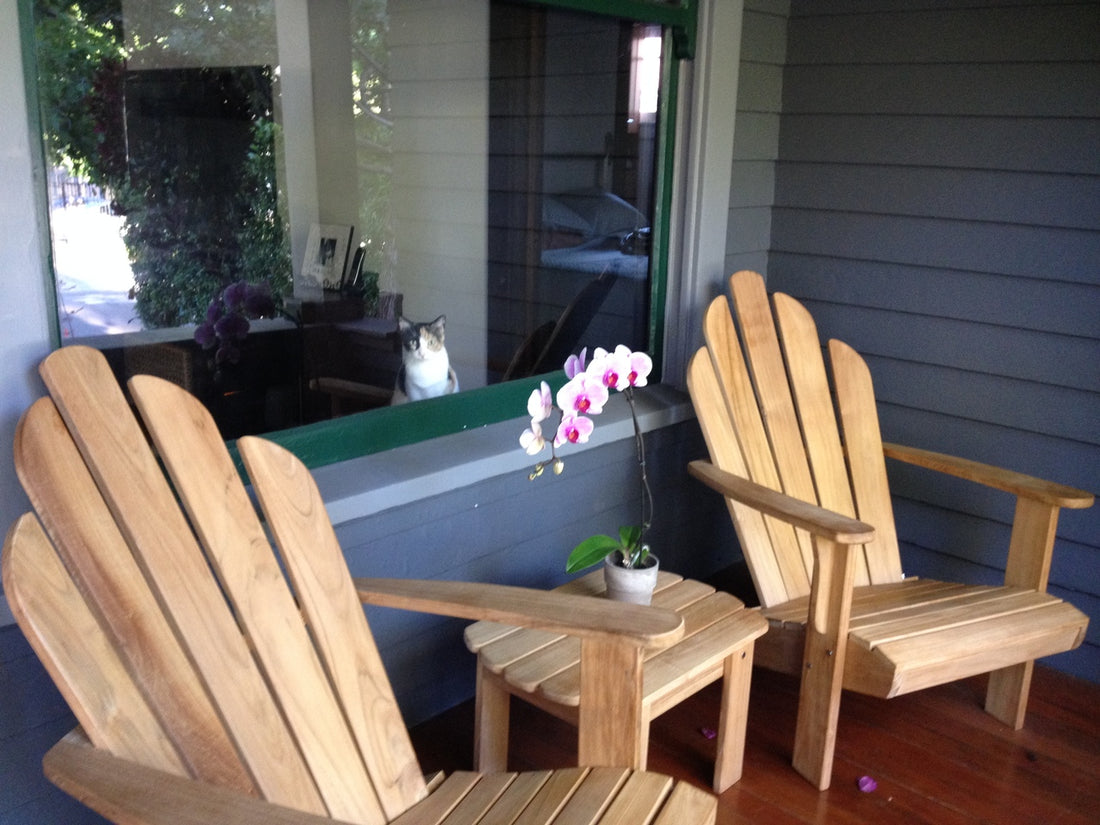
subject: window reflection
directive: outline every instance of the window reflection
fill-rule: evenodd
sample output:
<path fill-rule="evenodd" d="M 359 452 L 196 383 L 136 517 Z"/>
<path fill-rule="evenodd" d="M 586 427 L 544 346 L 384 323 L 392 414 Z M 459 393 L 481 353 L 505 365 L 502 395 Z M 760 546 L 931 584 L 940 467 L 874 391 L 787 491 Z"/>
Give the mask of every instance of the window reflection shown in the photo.
<path fill-rule="evenodd" d="M 489 0 L 350 0 L 346 3 L 75 2 L 65 6 L 36 0 L 41 99 L 55 191 L 51 192 L 54 261 L 64 337 L 104 347 L 120 373 L 157 371 L 196 392 L 216 412 L 226 437 L 274 429 L 386 404 L 402 364 L 396 318 L 426 321 L 446 315 L 446 352 L 464 390 L 559 368 L 568 353 L 584 346 L 647 348 L 660 28 L 598 15 Z M 250 321 L 231 363 L 195 340 L 196 326 L 225 312 L 225 288 L 243 282 L 269 284 L 280 310 Z M 80 93 L 61 81 L 77 70 L 56 31 L 82 29 L 88 81 Z M 308 258 L 333 239 L 342 271 L 318 280 Z"/>

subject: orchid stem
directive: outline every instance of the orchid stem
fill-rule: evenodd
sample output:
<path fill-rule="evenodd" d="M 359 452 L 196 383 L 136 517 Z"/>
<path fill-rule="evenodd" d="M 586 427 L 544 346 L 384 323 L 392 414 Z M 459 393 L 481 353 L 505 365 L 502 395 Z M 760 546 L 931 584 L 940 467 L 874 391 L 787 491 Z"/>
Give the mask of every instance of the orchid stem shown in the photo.
<path fill-rule="evenodd" d="M 642 546 L 645 534 L 650 526 L 654 507 L 654 501 L 648 478 L 644 440 L 640 428 L 636 413 L 633 391 L 633 387 L 628 387 L 622 392 L 626 397 L 630 407 L 635 438 L 636 454 L 640 470 L 643 492 L 641 504 L 641 532 L 638 539 L 638 550 L 635 550 L 635 556 Z"/>

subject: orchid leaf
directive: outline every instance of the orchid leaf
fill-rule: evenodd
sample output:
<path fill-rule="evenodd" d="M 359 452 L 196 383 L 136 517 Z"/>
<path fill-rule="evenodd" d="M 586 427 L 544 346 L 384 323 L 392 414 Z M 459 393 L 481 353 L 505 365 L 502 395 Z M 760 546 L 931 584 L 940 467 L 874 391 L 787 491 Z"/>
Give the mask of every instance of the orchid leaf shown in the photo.
<path fill-rule="evenodd" d="M 600 562 L 610 553 L 620 548 L 620 542 L 611 536 L 601 534 L 591 536 L 580 543 L 573 549 L 567 561 L 566 573 L 572 573 L 577 572 Z"/>
<path fill-rule="evenodd" d="M 619 532 L 621 542 L 620 546 L 625 550 L 633 550 L 636 546 L 640 539 L 642 534 L 642 529 L 640 525 L 621 526 Z"/>

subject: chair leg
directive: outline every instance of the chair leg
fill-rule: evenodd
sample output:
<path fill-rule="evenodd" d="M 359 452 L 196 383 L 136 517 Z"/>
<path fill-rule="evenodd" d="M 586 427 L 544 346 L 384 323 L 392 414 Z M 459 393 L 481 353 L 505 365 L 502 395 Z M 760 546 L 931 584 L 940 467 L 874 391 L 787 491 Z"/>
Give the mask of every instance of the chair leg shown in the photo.
<path fill-rule="evenodd" d="M 986 712 L 1003 722 L 1015 730 L 1019 730 L 1023 727 L 1029 695 L 1033 666 L 1031 661 L 990 672 L 985 705 Z"/>
<path fill-rule="evenodd" d="M 742 774 L 744 750 L 747 727 L 747 712 L 752 670 L 754 645 L 750 643 L 747 647 L 729 656 L 725 661 L 713 788 L 719 795 L 739 780 Z"/>
<path fill-rule="evenodd" d="M 815 562 L 809 609 L 792 765 L 797 771 L 821 791 L 830 786 L 844 670 L 849 619 L 855 566 L 850 548 L 817 537 L 814 542 Z"/>
<path fill-rule="evenodd" d="M 474 769 L 483 773 L 502 773 L 507 771 L 507 761 L 509 737 L 510 694 L 479 660 L 477 668 L 475 714 Z"/>

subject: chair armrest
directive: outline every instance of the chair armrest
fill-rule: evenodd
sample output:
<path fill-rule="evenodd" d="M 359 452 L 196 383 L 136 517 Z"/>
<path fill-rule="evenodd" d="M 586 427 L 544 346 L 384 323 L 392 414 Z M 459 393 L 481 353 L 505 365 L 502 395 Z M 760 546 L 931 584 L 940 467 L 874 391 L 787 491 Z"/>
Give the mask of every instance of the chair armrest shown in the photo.
<path fill-rule="evenodd" d="M 1094 494 L 999 467 L 950 455 L 897 444 L 883 442 L 883 450 L 886 457 L 972 481 L 1022 497 L 1061 507 L 1077 509 L 1088 508 L 1094 503 Z"/>
<path fill-rule="evenodd" d="M 709 462 L 701 460 L 690 461 L 688 467 L 691 474 L 713 489 L 732 499 L 821 537 L 842 544 L 863 544 L 874 539 L 874 528 L 867 524 L 771 489 L 718 468 Z"/>
<path fill-rule="evenodd" d="M 620 603 L 596 598 L 504 585 L 450 581 L 356 578 L 354 582 L 360 599 L 364 603 L 479 621 L 483 620 L 538 629 L 605 642 L 621 642 L 649 650 L 665 648 L 680 640 L 684 634 L 683 617 L 669 609 Z"/>
<path fill-rule="evenodd" d="M 134 825 L 206 825 L 213 823 L 232 823 L 236 825 L 337 825 L 335 820 L 274 804 L 222 787 L 175 775 L 120 758 L 92 746 L 79 727 L 65 736 L 47 753 L 43 761 L 44 772 L 50 781 L 82 803 L 112 821 Z"/>

